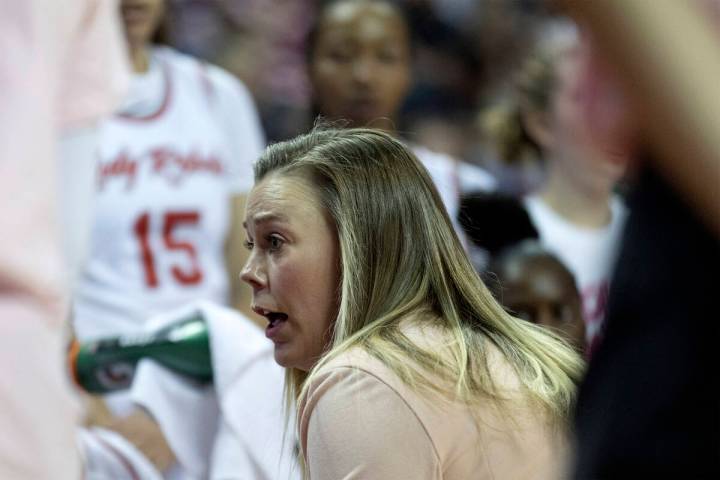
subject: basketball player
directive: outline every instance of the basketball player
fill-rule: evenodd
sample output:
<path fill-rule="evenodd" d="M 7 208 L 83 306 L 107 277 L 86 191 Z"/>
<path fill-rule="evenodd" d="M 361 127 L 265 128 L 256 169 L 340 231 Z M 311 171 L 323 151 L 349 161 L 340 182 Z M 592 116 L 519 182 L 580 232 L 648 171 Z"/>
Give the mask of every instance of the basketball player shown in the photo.
<path fill-rule="evenodd" d="M 80 340 L 141 331 L 147 317 L 200 298 L 222 304 L 243 304 L 249 309 L 250 300 L 240 301 L 241 290 L 232 290 L 230 277 L 236 277 L 244 260 L 224 253 L 242 254 L 244 235 L 238 222 L 244 209 L 244 194 L 252 184 L 252 163 L 265 145 L 252 98 L 245 87 L 226 72 L 152 41 L 165 12 L 165 0 L 123 0 L 120 7 L 134 73 L 129 94 L 117 114 L 100 127 L 97 201 L 89 261 L 80 281 L 74 312 L 75 331 Z M 136 410 L 126 398 L 108 398 L 111 411 L 125 419 L 109 425 L 134 442 L 161 471 L 173 463 L 172 456 L 153 420 Z"/>

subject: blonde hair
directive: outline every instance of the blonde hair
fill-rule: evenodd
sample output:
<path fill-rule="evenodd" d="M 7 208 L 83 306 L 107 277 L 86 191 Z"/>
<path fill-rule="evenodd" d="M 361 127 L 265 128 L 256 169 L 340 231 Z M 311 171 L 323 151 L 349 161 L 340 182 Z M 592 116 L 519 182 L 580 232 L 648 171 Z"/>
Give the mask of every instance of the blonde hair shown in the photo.
<path fill-rule="evenodd" d="M 371 129 L 336 129 L 316 128 L 312 132 L 269 147 L 255 165 L 255 181 L 259 182 L 268 175 L 296 175 L 309 180 L 315 186 L 319 200 L 337 228 L 341 265 L 339 308 L 328 350 L 309 373 L 289 368 L 286 379 L 287 401 L 291 403 L 301 398 L 308 381 L 323 364 L 354 347 L 360 347 L 381 361 L 412 388 L 434 390 L 470 404 L 495 396 L 496 391 L 486 356 L 487 341 L 492 342 L 516 372 L 529 397 L 545 408 L 551 419 L 564 423 L 573 404 L 577 382 L 583 370 L 583 363 L 573 350 L 557 336 L 529 323 L 513 318 L 496 302 L 471 265 L 455 232 L 437 191 L 426 170 L 405 146 L 387 134 Z M 450 342 L 442 353 L 421 348 L 409 340 L 399 328 L 401 320 L 411 316 L 432 323 L 449 334 Z M 428 371 L 450 381 L 456 388 L 448 392 L 428 380 Z"/>
<path fill-rule="evenodd" d="M 543 160 L 543 151 L 526 127 L 525 118 L 529 112 L 546 113 L 550 110 L 557 83 L 556 66 L 561 55 L 576 39 L 577 33 L 573 24 L 566 21 L 557 20 L 549 23 L 540 32 L 537 45 L 522 63 L 512 79 L 512 88 L 508 95 L 482 112 L 479 117 L 479 126 L 482 133 L 496 149 L 499 159 L 508 164 L 515 164 L 529 158 L 538 161 Z"/>

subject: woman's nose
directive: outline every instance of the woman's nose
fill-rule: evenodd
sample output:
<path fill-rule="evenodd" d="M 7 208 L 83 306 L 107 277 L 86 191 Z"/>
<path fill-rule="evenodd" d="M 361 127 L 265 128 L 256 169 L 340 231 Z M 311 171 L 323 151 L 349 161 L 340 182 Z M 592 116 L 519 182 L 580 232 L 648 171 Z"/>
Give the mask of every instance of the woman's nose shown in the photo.
<path fill-rule="evenodd" d="M 251 254 L 251 255 L 240 273 L 241 280 L 252 286 L 253 290 L 257 290 L 263 288 L 266 284 L 266 276 L 259 261 L 257 260 L 255 255 Z"/>
<path fill-rule="evenodd" d="M 363 58 L 358 58 L 353 64 L 352 71 L 354 80 L 358 83 L 364 85 L 369 85 L 377 78 L 376 63 L 373 59 Z"/>

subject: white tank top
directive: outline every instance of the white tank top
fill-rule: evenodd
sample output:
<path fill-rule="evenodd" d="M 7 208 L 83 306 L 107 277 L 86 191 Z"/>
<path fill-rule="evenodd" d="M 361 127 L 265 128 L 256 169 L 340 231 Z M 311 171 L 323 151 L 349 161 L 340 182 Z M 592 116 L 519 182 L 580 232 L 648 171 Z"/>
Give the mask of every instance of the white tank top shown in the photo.
<path fill-rule="evenodd" d="M 74 307 L 75 331 L 80 339 L 136 332 L 151 315 L 197 299 L 227 303 L 228 283 L 224 250 L 229 224 L 231 198 L 250 189 L 253 183 L 252 164 L 262 151 L 264 143 L 253 101 L 244 86 L 225 72 L 167 48 L 153 49 L 149 72 L 134 78 L 130 94 L 122 110 L 101 126 L 98 160 L 98 192 L 90 255 L 79 286 Z"/>

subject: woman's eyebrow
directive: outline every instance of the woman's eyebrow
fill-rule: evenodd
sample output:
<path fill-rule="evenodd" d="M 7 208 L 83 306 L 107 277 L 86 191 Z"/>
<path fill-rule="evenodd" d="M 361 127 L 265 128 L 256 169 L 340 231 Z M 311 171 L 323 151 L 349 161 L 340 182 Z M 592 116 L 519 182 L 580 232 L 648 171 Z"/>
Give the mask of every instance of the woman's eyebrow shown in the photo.
<path fill-rule="evenodd" d="M 262 212 L 258 214 L 252 216 L 251 222 L 255 225 L 267 223 L 275 221 L 285 223 L 289 222 L 286 216 L 280 213 L 272 212 Z M 244 221 L 243 226 L 246 230 L 248 221 Z"/>

